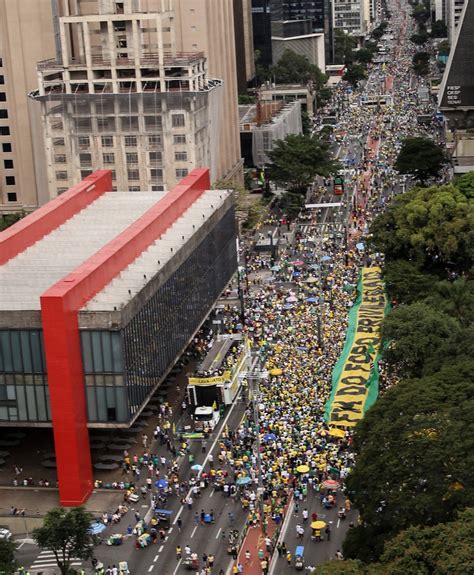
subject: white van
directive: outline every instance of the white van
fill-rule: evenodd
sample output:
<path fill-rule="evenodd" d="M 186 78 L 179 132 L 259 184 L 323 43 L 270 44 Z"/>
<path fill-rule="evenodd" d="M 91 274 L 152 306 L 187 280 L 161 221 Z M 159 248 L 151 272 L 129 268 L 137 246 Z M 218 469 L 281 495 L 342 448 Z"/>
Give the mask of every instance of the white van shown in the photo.
<path fill-rule="evenodd" d="M 220 419 L 220 414 L 219 410 L 214 411 L 212 407 L 206 406 L 200 406 L 195 408 L 194 415 L 194 429 L 197 431 L 201 431 L 208 427 L 211 431 L 216 427 Z"/>

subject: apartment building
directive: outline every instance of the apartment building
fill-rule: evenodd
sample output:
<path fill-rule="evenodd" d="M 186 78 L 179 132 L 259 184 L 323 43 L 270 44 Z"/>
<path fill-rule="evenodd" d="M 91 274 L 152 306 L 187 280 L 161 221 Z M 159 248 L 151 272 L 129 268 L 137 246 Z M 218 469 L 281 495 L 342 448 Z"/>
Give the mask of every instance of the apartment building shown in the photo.
<path fill-rule="evenodd" d="M 50 0 L 0 0 L 0 214 L 34 209 L 39 203 L 46 201 L 47 197 L 37 183 L 44 175 L 44 162 L 36 160 L 34 155 L 35 141 L 39 144 L 36 148 L 40 151 L 42 141 L 39 111 L 31 107 L 27 94 L 37 85 L 36 66 L 37 60 L 55 53 L 55 40 Z"/>
<path fill-rule="evenodd" d="M 371 12 L 369 0 L 334 0 L 332 4 L 334 28 L 341 29 L 350 34 L 356 36 L 361 36 L 366 34 L 370 28 Z"/>
<path fill-rule="evenodd" d="M 206 59 L 202 51 L 181 52 L 177 50 L 175 38 L 175 13 L 170 2 L 161 2 L 158 7 L 161 11 L 139 12 L 140 4 L 137 0 L 101 0 L 76 4 L 79 9 L 71 13 L 67 1 L 61 6 L 63 15 L 57 17 L 60 49 L 56 58 L 38 62 L 38 89 L 30 93 L 31 98 L 40 103 L 50 199 L 55 197 L 97 169 L 106 168 L 112 170 L 113 189 L 136 191 L 161 191 L 174 185 L 196 167 L 209 166 L 212 180 L 222 176 L 222 144 L 219 140 L 218 125 L 223 93 L 223 80 L 209 78 Z"/>

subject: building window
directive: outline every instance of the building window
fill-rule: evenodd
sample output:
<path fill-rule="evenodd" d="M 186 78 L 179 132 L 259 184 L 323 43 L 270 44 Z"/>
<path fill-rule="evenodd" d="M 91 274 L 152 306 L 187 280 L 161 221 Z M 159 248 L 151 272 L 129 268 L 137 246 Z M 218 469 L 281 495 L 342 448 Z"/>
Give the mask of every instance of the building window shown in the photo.
<path fill-rule="evenodd" d="M 4 59 L 0 58 L 0 67 L 3 67 L 3 60 Z"/>
<path fill-rule="evenodd" d="M 3 153 L 11 153 L 12 151 L 12 147 L 11 143 L 3 143 L 2 145 L 2 149 Z"/>
<path fill-rule="evenodd" d="M 6 95 L 6 93 L 4 92 L 0 92 L 0 101 L 4 101 L 3 102 L 7 100 Z"/>
<path fill-rule="evenodd" d="M 68 188 L 60 187 L 58 188 L 57 189 L 57 194 L 60 195 L 68 190 Z"/>
<path fill-rule="evenodd" d="M 66 155 L 64 154 L 56 154 L 54 157 L 55 164 L 56 163 L 66 163 Z"/>
<path fill-rule="evenodd" d="M 103 159 L 103 164 L 108 164 L 106 165 L 114 164 L 115 162 L 115 157 L 113 153 L 105 153 L 102 155 Z"/>
<path fill-rule="evenodd" d="M 137 145 L 137 137 L 135 136 L 125 136 L 125 147 L 136 147 Z"/>
<path fill-rule="evenodd" d="M 56 180 L 67 180 L 68 178 L 68 172 L 66 171 L 57 171 L 56 174 Z"/>
<path fill-rule="evenodd" d="M 5 181 L 7 186 L 13 186 L 16 184 L 15 177 L 16 176 L 6 176 Z"/>
<path fill-rule="evenodd" d="M 78 144 L 80 149 L 88 149 L 90 146 L 90 138 L 88 137 L 79 137 L 78 140 Z"/>
<path fill-rule="evenodd" d="M 161 164 L 162 158 L 162 153 L 160 152 L 149 152 L 149 161 L 151 165 L 154 165 Z"/>
<path fill-rule="evenodd" d="M 10 135 L 10 130 L 8 126 L 0 126 L 0 136 L 5 136 Z"/>
<path fill-rule="evenodd" d="M 152 185 L 151 187 L 152 191 L 164 191 L 164 189 L 163 185 Z"/>
<path fill-rule="evenodd" d="M 3 85 L 5 83 L 4 76 L 2 75 L 0 75 L 0 85 Z"/>
<path fill-rule="evenodd" d="M 81 177 L 81 179 L 83 179 L 87 177 L 92 174 L 92 170 L 82 170 L 80 171 Z"/>
<path fill-rule="evenodd" d="M 53 146 L 58 147 L 64 147 L 65 143 L 65 142 L 64 138 L 54 138 L 53 141 Z"/>
<path fill-rule="evenodd" d="M 187 161 L 187 152 L 175 152 L 175 161 Z"/>
<path fill-rule="evenodd" d="M 92 165 L 92 157 L 90 153 L 82 153 L 79 155 L 80 165 L 82 167 L 87 167 Z"/>
<path fill-rule="evenodd" d="M 112 117 L 98 117 L 97 119 L 97 123 L 98 131 L 113 131 L 115 128 L 115 119 Z"/>
<path fill-rule="evenodd" d="M 181 169 L 176 169 L 176 177 L 180 179 L 186 177 L 188 174 L 188 169 L 183 169 L 179 168 Z"/>
<path fill-rule="evenodd" d="M 184 127 L 185 125 L 185 118 L 184 114 L 172 114 L 172 127 Z"/>
<path fill-rule="evenodd" d="M 128 175 L 128 179 L 131 181 L 138 181 L 140 178 L 140 174 L 138 169 L 130 169 L 127 171 Z"/>
<path fill-rule="evenodd" d="M 130 186 L 129 189 L 130 192 L 139 192 L 141 191 L 140 186 Z"/>
<path fill-rule="evenodd" d="M 4 168 L 7 169 L 14 169 L 14 164 L 13 160 L 9 159 L 5 160 L 4 161 Z"/>
<path fill-rule="evenodd" d="M 145 130 L 148 131 L 156 131 L 160 129 L 162 125 L 161 116 L 145 116 L 144 118 L 145 126 Z"/>
<path fill-rule="evenodd" d="M 101 141 L 102 147 L 106 148 L 107 147 L 113 147 L 114 145 L 114 141 L 112 136 L 102 136 Z"/>
<path fill-rule="evenodd" d="M 152 136 L 148 136 L 148 142 L 149 146 L 153 147 L 160 146 L 161 144 L 161 135 L 156 135 Z"/>
<path fill-rule="evenodd" d="M 113 181 L 116 181 L 116 170 L 111 170 L 111 176 Z"/>
<path fill-rule="evenodd" d="M 8 192 L 7 195 L 7 201 L 10 202 L 16 202 L 17 200 L 17 194 L 14 192 Z"/>
<path fill-rule="evenodd" d="M 163 176 L 163 172 L 162 169 L 151 169 L 150 171 L 151 179 L 154 181 L 161 181 Z"/>
<path fill-rule="evenodd" d="M 127 164 L 137 164 L 138 162 L 138 153 L 127 153 L 126 156 L 126 160 Z"/>
<path fill-rule="evenodd" d="M 186 142 L 186 135 L 179 134 L 173 136 L 173 144 L 185 144 Z"/>
<path fill-rule="evenodd" d="M 4 109 L 1 109 L 0 112 L 0 119 L 7 119 L 8 117 L 8 110 Z"/>

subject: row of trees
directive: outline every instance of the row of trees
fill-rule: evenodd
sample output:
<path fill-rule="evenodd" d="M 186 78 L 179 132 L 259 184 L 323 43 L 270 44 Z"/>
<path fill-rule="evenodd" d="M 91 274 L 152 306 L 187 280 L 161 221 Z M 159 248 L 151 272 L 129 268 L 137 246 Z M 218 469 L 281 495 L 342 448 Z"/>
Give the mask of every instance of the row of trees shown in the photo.
<path fill-rule="evenodd" d="M 462 574 L 474 571 L 474 425 L 474 286 L 472 278 L 474 243 L 474 171 L 455 180 L 449 185 L 414 189 L 396 198 L 385 212 L 376 218 L 370 229 L 372 248 L 385 254 L 384 275 L 388 294 L 397 305 L 383 323 L 382 336 L 389 344 L 383 356 L 386 373 L 400 381 L 384 393 L 355 429 L 354 446 L 357 464 L 347 481 L 347 493 L 360 513 L 361 523 L 349 532 L 344 545 L 344 556 L 350 560 L 340 564 L 324 565 L 315 572 L 321 575 L 341 573 L 366 574 Z"/>

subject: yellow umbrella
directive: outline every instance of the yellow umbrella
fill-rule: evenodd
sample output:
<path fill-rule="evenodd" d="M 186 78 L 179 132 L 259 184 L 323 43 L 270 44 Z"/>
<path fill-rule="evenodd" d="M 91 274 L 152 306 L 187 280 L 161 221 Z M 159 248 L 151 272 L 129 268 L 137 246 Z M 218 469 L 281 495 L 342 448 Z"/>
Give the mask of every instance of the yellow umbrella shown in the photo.
<path fill-rule="evenodd" d="M 282 375 L 283 371 L 283 370 L 279 368 L 275 368 L 270 371 L 270 375 L 275 376 L 277 376 Z"/>
<path fill-rule="evenodd" d="M 344 430 L 336 428 L 332 428 L 329 430 L 329 434 L 332 436 L 342 438 L 346 435 L 345 434 Z"/>
<path fill-rule="evenodd" d="M 327 524 L 323 521 L 319 520 L 311 523 L 311 528 L 314 529 L 323 529 L 326 525 Z"/>
<path fill-rule="evenodd" d="M 305 473 L 309 472 L 310 468 L 306 465 L 305 466 L 304 464 L 299 466 L 295 469 L 300 473 Z"/>

